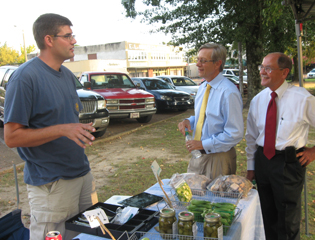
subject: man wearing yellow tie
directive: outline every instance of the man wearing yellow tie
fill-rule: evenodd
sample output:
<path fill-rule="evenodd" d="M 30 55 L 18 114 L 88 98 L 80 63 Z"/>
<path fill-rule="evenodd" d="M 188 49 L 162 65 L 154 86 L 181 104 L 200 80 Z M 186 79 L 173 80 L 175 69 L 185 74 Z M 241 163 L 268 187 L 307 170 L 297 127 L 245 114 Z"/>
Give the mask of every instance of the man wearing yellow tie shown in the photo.
<path fill-rule="evenodd" d="M 206 176 L 211 179 L 215 179 L 219 174 L 224 175 L 235 174 L 236 170 L 236 152 L 234 147 L 243 137 L 244 129 L 242 113 L 243 104 L 240 92 L 233 83 L 222 75 L 222 71 L 226 60 L 226 50 L 222 45 L 211 43 L 207 43 L 200 47 L 197 60 L 197 64 L 199 76 L 206 80 L 199 88 L 198 92 L 195 99 L 195 115 L 184 120 L 177 125 L 184 136 L 186 130 L 193 132 L 194 140 L 186 141 L 186 146 L 189 151 L 196 150 L 200 150 L 203 155 L 199 158 L 191 158 L 187 172 L 192 172 Z"/>

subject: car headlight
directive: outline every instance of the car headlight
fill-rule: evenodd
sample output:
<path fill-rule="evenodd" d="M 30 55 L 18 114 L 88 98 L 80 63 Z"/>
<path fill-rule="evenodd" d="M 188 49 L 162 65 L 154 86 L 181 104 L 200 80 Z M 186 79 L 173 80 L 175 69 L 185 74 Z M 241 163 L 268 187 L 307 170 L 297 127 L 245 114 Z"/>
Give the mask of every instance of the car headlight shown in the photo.
<path fill-rule="evenodd" d="M 107 100 L 107 104 L 118 104 L 118 100 Z"/>
<path fill-rule="evenodd" d="M 168 96 L 162 95 L 160 95 L 160 99 L 167 101 L 172 101 L 172 98 Z"/>
<path fill-rule="evenodd" d="M 106 101 L 104 100 L 98 100 L 97 105 L 98 103 L 98 109 L 105 109 L 106 107 Z"/>
<path fill-rule="evenodd" d="M 145 99 L 146 103 L 154 103 L 155 102 L 154 98 L 147 98 Z"/>

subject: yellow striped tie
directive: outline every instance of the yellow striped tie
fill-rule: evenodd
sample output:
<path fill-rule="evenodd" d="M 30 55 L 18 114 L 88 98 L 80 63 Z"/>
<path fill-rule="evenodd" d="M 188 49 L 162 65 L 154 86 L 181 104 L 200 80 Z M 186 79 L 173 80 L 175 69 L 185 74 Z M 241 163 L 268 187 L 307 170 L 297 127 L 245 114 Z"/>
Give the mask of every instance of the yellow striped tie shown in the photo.
<path fill-rule="evenodd" d="M 204 94 L 204 95 L 200 111 L 195 133 L 194 140 L 199 140 L 200 142 L 201 138 L 202 129 L 203 125 L 205 116 L 205 112 L 207 105 L 207 103 L 211 87 L 210 84 L 207 84 L 207 88 Z"/>

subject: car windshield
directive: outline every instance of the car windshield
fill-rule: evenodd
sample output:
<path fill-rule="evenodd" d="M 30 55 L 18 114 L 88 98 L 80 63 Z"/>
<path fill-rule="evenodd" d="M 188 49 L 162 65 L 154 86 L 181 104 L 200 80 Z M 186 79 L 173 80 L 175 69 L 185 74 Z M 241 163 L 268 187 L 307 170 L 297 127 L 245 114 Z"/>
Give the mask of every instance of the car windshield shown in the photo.
<path fill-rule="evenodd" d="M 196 86 L 197 84 L 195 82 L 188 78 L 181 77 L 179 78 L 173 77 L 172 80 L 175 86 Z"/>
<path fill-rule="evenodd" d="M 312 72 L 315 72 L 315 69 L 312 70 L 310 72 L 314 73 Z"/>
<path fill-rule="evenodd" d="M 146 86 L 147 90 L 151 90 L 166 89 L 174 89 L 169 84 L 161 80 L 143 80 L 144 85 Z"/>
<path fill-rule="evenodd" d="M 96 75 L 91 75 L 91 88 L 94 89 L 114 88 L 136 88 L 136 87 L 132 81 L 126 76 L 128 75 L 120 74 L 98 74 Z"/>

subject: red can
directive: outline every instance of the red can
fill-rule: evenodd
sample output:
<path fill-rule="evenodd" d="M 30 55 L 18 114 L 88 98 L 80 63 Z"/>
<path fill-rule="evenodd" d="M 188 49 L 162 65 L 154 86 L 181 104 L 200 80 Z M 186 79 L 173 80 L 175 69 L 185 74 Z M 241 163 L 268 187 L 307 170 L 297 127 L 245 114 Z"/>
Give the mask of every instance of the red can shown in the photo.
<path fill-rule="evenodd" d="M 62 236 L 59 231 L 51 231 L 47 233 L 45 239 L 46 240 L 62 240 Z"/>

